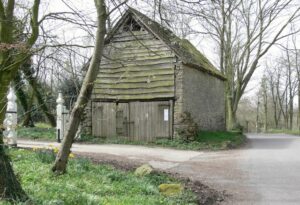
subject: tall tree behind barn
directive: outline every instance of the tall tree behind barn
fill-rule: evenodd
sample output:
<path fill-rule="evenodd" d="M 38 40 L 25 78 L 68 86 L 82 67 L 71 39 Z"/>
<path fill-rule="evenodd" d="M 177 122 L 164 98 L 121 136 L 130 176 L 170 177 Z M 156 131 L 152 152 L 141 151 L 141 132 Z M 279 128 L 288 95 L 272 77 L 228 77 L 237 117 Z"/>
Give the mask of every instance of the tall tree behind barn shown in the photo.
<path fill-rule="evenodd" d="M 206 57 L 202 54 L 187 40 L 178 38 L 169 30 L 134 9 L 130 8 L 123 16 L 107 36 L 103 59 L 101 63 L 101 69 L 96 80 L 91 99 L 86 109 L 82 125 L 84 133 L 100 137 L 113 137 L 117 136 L 127 138 L 131 140 L 151 141 L 158 137 L 174 138 L 189 129 L 192 121 L 201 130 L 225 130 L 224 77 L 209 61 Z"/>

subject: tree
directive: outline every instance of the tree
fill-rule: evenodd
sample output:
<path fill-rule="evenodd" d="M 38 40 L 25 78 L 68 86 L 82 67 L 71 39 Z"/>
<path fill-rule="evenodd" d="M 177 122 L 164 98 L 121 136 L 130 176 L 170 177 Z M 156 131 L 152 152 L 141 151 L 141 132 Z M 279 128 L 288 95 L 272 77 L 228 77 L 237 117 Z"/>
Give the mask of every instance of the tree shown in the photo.
<path fill-rule="evenodd" d="M 267 79 L 270 92 L 271 96 L 273 113 L 273 117 L 275 128 L 278 129 L 279 127 L 279 123 L 281 118 L 282 112 L 279 106 L 279 104 L 281 100 L 281 94 L 279 88 L 279 86 L 281 78 L 281 74 L 277 67 L 275 66 L 276 67 L 268 68 L 268 66 L 266 70 L 268 78 Z"/>
<path fill-rule="evenodd" d="M 201 26 L 197 34 L 208 36 L 215 41 L 219 51 L 219 68 L 227 79 L 225 84 L 227 129 L 232 129 L 236 127 L 237 123 L 236 118 L 236 114 L 239 102 L 245 91 L 249 82 L 258 66 L 260 61 L 278 41 L 292 34 L 290 33 L 285 33 L 286 28 L 299 17 L 300 7 L 297 0 L 276 0 L 272 1 L 252 0 L 247 1 L 237 0 L 194 1 L 188 1 L 178 0 L 170 4 L 177 6 L 172 6 L 173 11 L 175 8 L 180 13 L 194 17 L 193 24 L 197 19 Z M 292 32 L 296 34 L 299 30 Z"/>
<path fill-rule="evenodd" d="M 106 22 L 107 16 L 105 2 L 104 0 L 94 0 L 97 13 L 97 25 L 96 40 L 93 55 L 86 74 L 84 78 L 83 83 L 79 95 L 73 108 L 71 112 L 69 126 L 62 142 L 61 148 L 58 153 L 54 164 L 51 171 L 58 173 L 65 173 L 66 169 L 68 158 L 72 144 L 81 120 L 81 116 L 88 101 L 91 95 L 94 83 L 100 68 L 101 59 L 104 47 L 104 39 L 106 32 Z"/>
<path fill-rule="evenodd" d="M 264 75 L 262 79 L 261 80 L 261 87 L 260 94 L 262 98 L 263 103 L 264 121 L 264 132 L 267 132 L 268 126 L 268 90 L 267 79 L 265 75 Z"/>
<path fill-rule="evenodd" d="M 38 19 L 40 0 L 35 0 L 29 14 L 30 20 L 31 33 L 20 41 L 20 36 L 23 32 L 23 30 L 19 30 L 16 24 L 17 22 L 14 17 L 14 13 L 16 4 L 15 0 L 8 0 L 6 1 L 0 0 L 0 85 L 0 126 L 1 124 L 0 134 L 0 197 L 9 200 L 25 200 L 28 198 L 23 190 L 14 173 L 9 158 L 5 152 L 5 149 L 3 139 L 3 131 L 2 127 L 5 116 L 6 106 L 6 97 L 10 83 L 16 76 L 21 65 L 29 59 L 32 54 L 32 50 L 31 49 L 37 40 L 39 33 L 39 26 Z"/>
<path fill-rule="evenodd" d="M 32 63 L 31 60 L 28 60 L 22 67 L 22 72 L 23 72 L 26 79 L 31 87 L 32 88 L 34 97 L 36 98 L 39 105 L 41 109 L 47 118 L 52 127 L 55 127 L 56 125 L 56 120 L 54 115 L 50 112 L 48 107 L 44 99 L 43 95 L 41 91 L 41 87 L 36 78 L 35 76 L 34 78 L 34 71 L 32 67 Z"/>

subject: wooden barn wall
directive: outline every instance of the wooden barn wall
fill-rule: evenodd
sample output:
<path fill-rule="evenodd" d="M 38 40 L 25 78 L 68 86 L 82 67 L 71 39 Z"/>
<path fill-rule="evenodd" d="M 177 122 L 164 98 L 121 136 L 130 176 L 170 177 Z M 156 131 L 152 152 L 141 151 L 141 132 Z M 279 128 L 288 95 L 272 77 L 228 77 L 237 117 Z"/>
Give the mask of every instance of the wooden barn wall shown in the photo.
<path fill-rule="evenodd" d="M 175 55 L 164 43 L 157 39 L 151 34 L 144 30 L 145 31 L 135 31 L 118 33 L 114 35 L 109 44 L 105 46 L 104 54 L 97 79 L 94 86 L 93 95 L 92 99 L 119 100 L 129 100 L 167 98 L 174 97 L 174 63 L 176 60 Z"/>
<path fill-rule="evenodd" d="M 92 105 L 92 135 L 98 137 L 117 138 L 140 141 L 154 141 L 157 137 L 162 138 L 172 138 L 172 112 L 173 100 L 168 101 L 154 101 L 144 102 L 136 101 L 123 103 L 107 102 L 93 102 Z"/>

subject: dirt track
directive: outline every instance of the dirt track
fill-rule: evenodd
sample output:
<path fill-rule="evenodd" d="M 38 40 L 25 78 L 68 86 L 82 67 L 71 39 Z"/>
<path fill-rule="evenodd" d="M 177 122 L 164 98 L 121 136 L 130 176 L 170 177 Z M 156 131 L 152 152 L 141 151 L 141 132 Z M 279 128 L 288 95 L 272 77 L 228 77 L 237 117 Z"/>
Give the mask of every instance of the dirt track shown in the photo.
<path fill-rule="evenodd" d="M 300 204 L 300 138 L 286 135 L 248 135 L 248 145 L 242 149 L 216 152 L 204 152 L 186 151 L 138 146 L 124 145 L 86 145 L 74 144 L 72 151 L 80 153 L 98 159 L 115 163 L 119 166 L 125 168 L 129 166 L 136 166 L 143 163 L 149 163 L 156 169 L 185 177 L 188 177 L 194 181 L 199 181 L 221 192 L 225 190 L 229 196 L 223 204 Z M 19 146 L 24 147 L 44 147 L 54 143 L 26 141 L 19 141 Z"/>

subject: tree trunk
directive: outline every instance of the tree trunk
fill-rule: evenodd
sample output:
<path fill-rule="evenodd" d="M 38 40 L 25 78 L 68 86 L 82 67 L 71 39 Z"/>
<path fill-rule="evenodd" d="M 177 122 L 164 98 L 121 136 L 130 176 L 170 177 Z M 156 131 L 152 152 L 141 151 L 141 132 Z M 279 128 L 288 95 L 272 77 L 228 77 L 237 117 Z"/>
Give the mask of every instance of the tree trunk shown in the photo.
<path fill-rule="evenodd" d="M 73 141 L 74 138 L 81 120 L 81 116 L 91 95 L 93 87 L 95 81 L 100 68 L 100 64 L 104 46 L 104 37 L 106 33 L 106 18 L 107 18 L 105 2 L 104 0 L 95 0 L 95 4 L 97 11 L 97 17 L 98 23 L 97 27 L 96 40 L 93 56 L 88 69 L 81 88 L 80 93 L 74 106 L 71 113 L 70 119 L 69 126 L 63 140 L 62 144 L 58 153 L 53 168 L 52 166 L 52 171 L 58 173 L 64 173 L 66 170 L 68 158 Z"/>
<path fill-rule="evenodd" d="M 256 133 L 259 133 L 260 129 L 259 131 L 259 109 L 260 103 L 259 98 L 258 96 L 257 104 L 256 119 Z"/>
<path fill-rule="evenodd" d="M 33 121 L 31 113 L 32 112 L 31 108 L 32 108 L 34 97 L 32 93 L 31 92 L 29 99 L 29 108 L 30 108 L 25 114 L 22 124 L 22 126 L 27 127 L 35 127 L 34 123 L 34 119 Z"/>
<path fill-rule="evenodd" d="M 14 79 L 17 74 L 18 70 L 23 63 L 30 57 L 31 52 L 16 48 L 14 49 L 0 50 L 0 199 L 6 199 L 12 201 L 24 201 L 28 199 L 27 195 L 23 190 L 14 173 L 10 161 L 10 159 L 5 152 L 5 149 L 3 139 L 3 122 L 5 117 L 7 100 L 6 96 L 9 88 L 10 82 Z M 0 17 L 0 42 L 10 44 L 18 44 L 20 39 L 14 39 L 15 35 L 13 35 L 17 30 L 16 26 L 12 23 L 15 19 L 14 11 L 15 1 L 0 1 L 1 8 Z M 31 25 L 31 34 L 27 35 L 30 36 L 26 39 L 26 50 L 32 48 L 38 37 L 39 32 L 38 19 L 39 8 L 40 0 L 35 0 L 30 13 L 31 15 L 30 21 Z M 7 3 L 5 9 L 3 2 Z"/>
<path fill-rule="evenodd" d="M 286 112 L 285 119 L 285 129 L 289 129 L 289 118 L 288 103 L 288 94 L 286 91 L 285 102 L 285 114 Z"/>
<path fill-rule="evenodd" d="M 294 117 L 293 112 L 293 99 L 294 101 L 293 97 L 290 97 L 289 108 L 289 129 L 292 130 L 293 128 L 293 115 Z"/>
<path fill-rule="evenodd" d="M 298 76 L 298 119 L 297 117 L 298 121 L 297 120 L 298 123 L 298 129 L 300 132 L 300 79 Z"/>
<path fill-rule="evenodd" d="M 236 127 L 237 122 L 236 119 L 236 113 L 233 109 L 231 103 L 232 102 L 230 98 L 229 100 L 230 97 L 228 97 L 226 101 L 226 122 L 227 130 L 234 130 Z"/>
<path fill-rule="evenodd" d="M 268 130 L 268 116 L 267 103 L 267 99 L 265 99 L 264 104 L 264 132 L 267 132 Z"/>
<path fill-rule="evenodd" d="M 31 63 L 30 59 L 27 63 L 22 66 L 22 69 L 24 73 L 26 78 L 33 90 L 34 94 L 41 109 L 46 116 L 48 120 L 52 127 L 56 127 L 56 119 L 53 113 L 51 113 L 40 91 L 40 87 L 39 84 L 34 76 L 34 72 L 33 72 L 31 67 Z"/>
<path fill-rule="evenodd" d="M 11 161 L 9 157 L 5 152 L 5 150 L 3 142 L 3 134 L 1 129 L 0 132 L 0 200 L 2 199 L 10 201 L 25 201 L 29 199 L 28 197 L 22 188 L 15 175 L 11 165 Z"/>
<path fill-rule="evenodd" d="M 264 114 L 264 132 L 267 132 L 268 128 L 268 93 L 267 89 L 268 89 L 266 82 L 267 81 L 265 76 L 264 75 L 262 82 L 262 92 L 263 98 Z"/>

